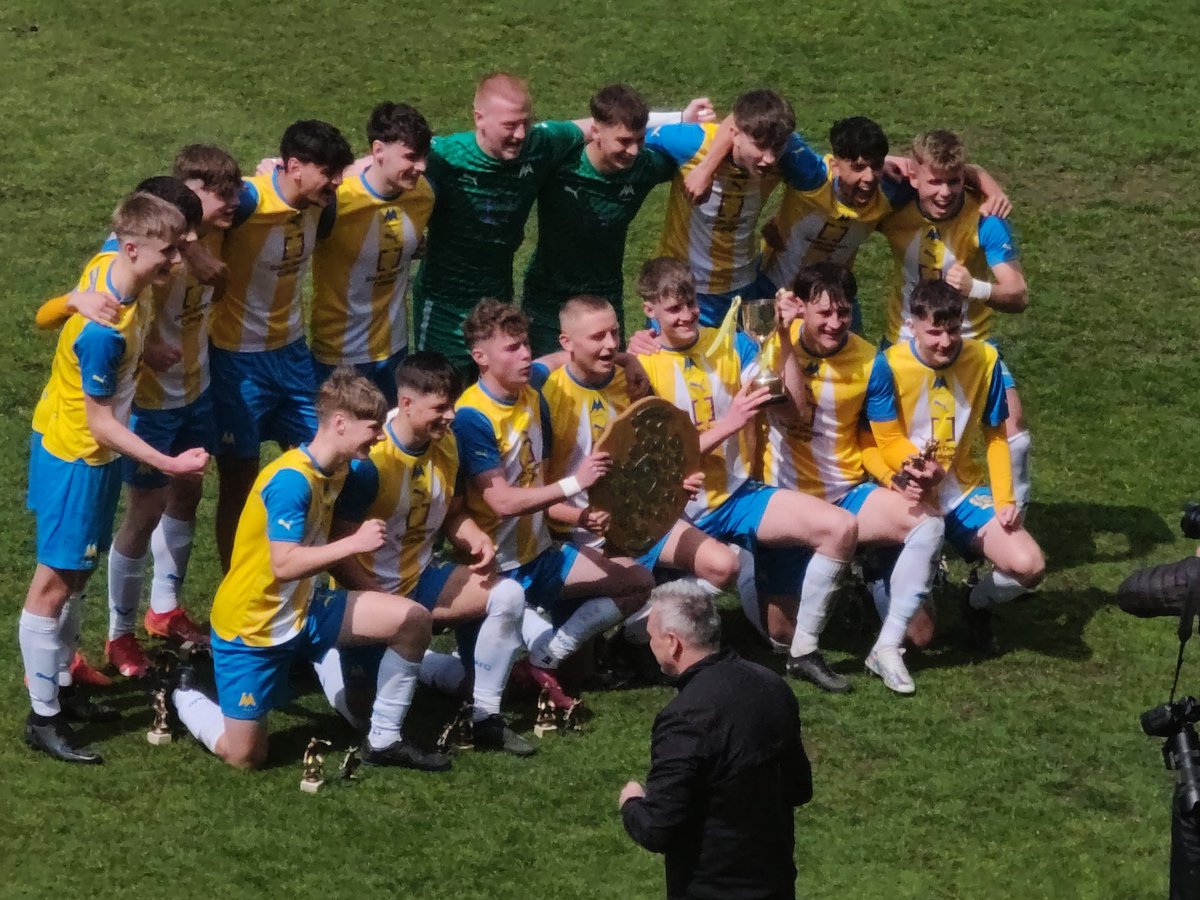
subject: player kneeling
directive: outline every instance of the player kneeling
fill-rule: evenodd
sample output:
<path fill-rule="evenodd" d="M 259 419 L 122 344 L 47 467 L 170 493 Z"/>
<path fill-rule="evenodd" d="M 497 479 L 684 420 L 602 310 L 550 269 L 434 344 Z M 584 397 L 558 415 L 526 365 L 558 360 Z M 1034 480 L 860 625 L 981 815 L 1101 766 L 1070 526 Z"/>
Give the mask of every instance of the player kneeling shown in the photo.
<path fill-rule="evenodd" d="M 359 521 L 381 519 L 387 524 L 384 543 L 374 551 L 358 554 L 358 573 L 340 572 L 345 578 L 365 577 L 365 584 L 412 598 L 431 613 L 434 625 L 459 627 L 460 656 L 474 668 L 472 730 L 474 747 L 528 756 L 536 752 L 534 745 L 512 731 L 499 711 L 502 694 L 521 642 L 521 626 L 525 608 L 525 592 L 519 583 L 494 574 L 495 548 L 491 539 L 467 513 L 460 491 L 458 446 L 450 427 L 455 417 L 454 404 L 461 390 L 458 372 L 443 355 L 423 350 L 405 359 L 396 369 L 397 408 L 384 427 L 384 438 L 356 468 L 355 484 L 344 491 L 335 512 L 334 535 L 351 534 Z M 355 718 L 345 695 L 337 696 L 344 671 L 370 673 L 379 663 L 375 647 L 329 654 L 317 668 L 328 697 L 353 723 Z M 435 548 L 442 537 L 471 561 L 464 566 L 435 559 Z"/>
<path fill-rule="evenodd" d="M 1014 496 L 1011 461 L 1005 427 L 1009 415 L 1001 366 L 996 348 L 982 341 L 962 337 L 963 304 L 961 295 L 944 280 L 920 282 L 911 296 L 909 321 L 913 340 L 893 345 L 877 357 L 868 392 L 867 415 L 877 442 L 890 469 L 900 472 L 921 448 L 936 440 L 935 458 L 918 470 L 907 467 L 944 514 L 947 541 L 969 559 L 982 555 L 995 566 L 972 590 L 962 609 L 974 644 L 985 651 L 994 648 L 989 609 L 1034 589 L 1043 578 L 1045 562 L 1040 547 L 1024 528 Z M 987 477 L 971 456 L 971 444 L 981 434 L 986 447 Z"/>
<path fill-rule="evenodd" d="M 180 718 L 197 739 L 231 765 L 245 769 L 263 765 L 268 749 L 267 713 L 286 702 L 288 672 L 298 658 L 318 661 L 334 646 L 386 643 L 379 669 L 364 762 L 438 771 L 451 767 L 447 756 L 421 751 L 400 736 L 413 693 L 421 658 L 431 639 L 431 615 L 415 601 L 376 591 L 332 590 L 314 584 L 317 575 L 360 554 L 373 553 L 385 545 L 386 524 L 376 519 L 365 522 L 353 534 L 327 543 L 334 506 L 341 492 L 358 478 L 349 465 L 352 459 L 365 459 L 380 436 L 387 404 L 371 382 L 349 370 L 337 370 L 319 391 L 316 402 L 319 429 L 311 442 L 285 452 L 258 475 L 237 527 L 230 570 L 219 587 L 211 612 L 213 658 L 219 705 L 197 688 L 193 674 L 185 666 L 173 698 Z"/>

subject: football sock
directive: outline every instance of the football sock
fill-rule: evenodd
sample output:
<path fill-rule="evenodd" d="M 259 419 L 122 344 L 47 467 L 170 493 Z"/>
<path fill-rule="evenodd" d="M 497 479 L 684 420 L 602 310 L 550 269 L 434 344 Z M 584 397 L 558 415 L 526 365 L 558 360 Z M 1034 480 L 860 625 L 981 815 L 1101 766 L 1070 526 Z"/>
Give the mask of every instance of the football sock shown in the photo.
<path fill-rule="evenodd" d="M 171 696 L 180 719 L 192 735 L 215 755 L 217 743 L 225 731 L 224 717 L 218 704 L 199 689 L 176 689 Z"/>
<path fill-rule="evenodd" d="M 153 561 L 153 573 L 150 592 L 150 606 L 155 613 L 162 614 L 171 612 L 178 607 L 180 590 L 187 571 L 194 537 L 195 522 L 173 518 L 164 514 L 152 534 L 150 547 Z"/>
<path fill-rule="evenodd" d="M 526 647 L 530 649 L 531 653 L 534 646 L 548 641 L 553 633 L 553 626 L 540 614 L 534 609 L 527 605 L 524 611 L 521 628 L 522 639 Z"/>
<path fill-rule="evenodd" d="M 108 594 L 109 616 L 108 639 L 113 640 L 124 635 L 133 633 L 136 625 L 136 617 L 142 589 L 144 569 L 147 560 L 146 556 L 136 559 L 125 556 L 114 547 L 110 551 L 108 565 Z"/>
<path fill-rule="evenodd" d="M 70 685 L 73 680 L 70 670 L 79 643 L 84 602 L 84 593 L 80 591 L 69 595 L 58 617 L 58 636 L 59 640 L 58 659 L 58 682 L 60 686 Z"/>
<path fill-rule="evenodd" d="M 1021 513 L 1025 511 L 1030 500 L 1031 488 L 1031 478 L 1029 457 L 1031 446 L 1031 437 L 1028 430 L 1023 430 L 1008 437 L 1010 452 L 1014 493 L 1017 506 Z"/>
<path fill-rule="evenodd" d="M 830 610 L 832 596 L 841 575 L 847 566 L 846 562 L 837 560 L 815 551 L 810 559 L 805 572 L 797 614 L 796 627 L 790 651 L 792 656 L 802 656 L 815 651 L 818 645 L 818 639 L 825 626 Z"/>
<path fill-rule="evenodd" d="M 372 711 L 368 742 L 373 749 L 383 749 L 400 739 L 402 727 L 409 708 L 416 685 L 421 662 L 405 659 L 390 647 L 385 652 L 379 668 L 375 700 Z"/>
<path fill-rule="evenodd" d="M 548 641 L 540 642 L 537 648 L 530 648 L 531 661 L 536 665 L 546 668 L 555 668 L 574 653 L 589 639 L 622 621 L 623 615 L 613 600 L 608 597 L 597 597 L 584 602 L 563 624 Z"/>
<path fill-rule="evenodd" d="M 478 721 L 490 715 L 499 713 L 502 694 L 517 652 L 521 645 L 521 624 L 526 607 L 524 590 L 517 582 L 510 579 L 500 579 L 490 592 L 487 601 L 487 614 L 479 631 L 474 654 L 474 720 Z"/>
<path fill-rule="evenodd" d="M 994 569 L 981 579 L 971 592 L 969 602 L 972 607 L 978 609 L 988 608 L 995 605 L 1008 602 L 1030 591 L 1015 579 L 1003 572 Z"/>
<path fill-rule="evenodd" d="M 61 646 L 59 621 L 53 617 L 38 616 L 23 609 L 19 622 L 19 640 L 33 713 L 42 716 L 55 716 L 60 710 L 58 698 L 59 684 L 58 674 Z"/>
<path fill-rule="evenodd" d="M 419 672 L 419 683 L 438 690 L 443 693 L 454 696 L 459 694 L 466 676 L 466 671 L 459 656 L 427 650 L 422 660 Z"/>
<path fill-rule="evenodd" d="M 754 564 L 754 554 L 744 547 L 734 547 L 738 560 L 737 588 L 738 596 L 742 602 L 742 610 L 756 631 L 764 637 L 767 637 L 767 627 L 763 623 L 762 605 L 758 598 L 758 571 Z"/>
<path fill-rule="evenodd" d="M 875 647 L 899 647 L 904 637 L 909 621 L 921 604 L 929 595 L 944 535 L 944 520 L 939 517 L 928 517 L 921 520 L 908 534 L 892 572 L 890 587 L 890 602 Z"/>
<path fill-rule="evenodd" d="M 314 662 L 313 666 L 325 696 L 330 705 L 357 731 L 365 730 L 366 724 L 363 720 L 352 712 L 347 701 L 345 681 L 341 655 L 337 648 L 332 648 L 318 661 Z"/>

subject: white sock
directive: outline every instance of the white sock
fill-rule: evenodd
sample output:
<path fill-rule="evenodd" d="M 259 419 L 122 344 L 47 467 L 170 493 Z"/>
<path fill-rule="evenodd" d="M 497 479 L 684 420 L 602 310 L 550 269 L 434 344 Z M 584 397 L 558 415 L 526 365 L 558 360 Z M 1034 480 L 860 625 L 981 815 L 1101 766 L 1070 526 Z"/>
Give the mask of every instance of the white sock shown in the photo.
<path fill-rule="evenodd" d="M 113 640 L 124 635 L 133 633 L 136 626 L 136 618 L 144 580 L 144 569 L 147 560 L 146 556 L 136 559 L 125 556 L 114 547 L 110 551 L 108 563 L 108 592 L 109 618 L 108 639 Z"/>
<path fill-rule="evenodd" d="M 590 639 L 622 621 L 624 615 L 610 597 L 599 597 L 585 601 L 563 624 L 548 641 L 530 648 L 531 659 L 534 664 L 546 668 L 555 668 L 568 658 Z"/>
<path fill-rule="evenodd" d="M 814 551 L 807 566 L 801 589 L 801 595 L 797 611 L 796 627 L 791 647 L 791 656 L 802 656 L 817 650 L 819 636 L 824 628 L 830 612 L 831 600 L 839 579 L 848 564 Z"/>
<path fill-rule="evenodd" d="M 867 583 L 866 587 L 872 599 L 881 623 L 886 619 L 890 603 L 889 591 L 888 585 L 885 579 L 880 578 L 871 581 Z"/>
<path fill-rule="evenodd" d="M 983 609 L 999 604 L 1008 602 L 1030 591 L 1017 580 L 1003 572 L 993 569 L 972 589 L 969 600 L 971 607 L 978 609 Z"/>
<path fill-rule="evenodd" d="M 53 617 L 38 616 L 23 609 L 19 622 L 19 640 L 33 713 L 43 716 L 54 716 L 60 711 L 58 699 L 59 685 L 58 673 L 61 644 L 59 636 L 59 620 Z"/>
<path fill-rule="evenodd" d="M 375 701 L 373 706 L 368 741 L 373 749 L 382 749 L 400 739 L 402 727 L 412 700 L 421 663 L 405 659 L 389 647 L 385 652 L 379 668 Z"/>
<path fill-rule="evenodd" d="M 1008 437 L 1010 453 L 1014 492 L 1018 509 L 1023 513 L 1026 509 L 1030 500 L 1031 488 L 1031 480 L 1029 456 L 1031 447 L 1031 436 L 1027 430 L 1023 430 Z"/>
<path fill-rule="evenodd" d="M 466 676 L 466 671 L 458 655 L 441 653 L 427 649 L 422 660 L 418 678 L 420 684 L 436 689 L 441 692 L 453 696 L 458 696 Z"/>
<path fill-rule="evenodd" d="M 336 648 L 331 648 L 322 659 L 312 664 L 328 702 L 356 731 L 365 731 L 367 723 L 353 713 L 347 701 L 344 675 L 340 653 Z"/>
<path fill-rule="evenodd" d="M 173 693 L 172 698 L 180 719 L 192 735 L 212 753 L 216 754 L 216 746 L 225 729 L 224 717 L 218 704 L 203 692 L 197 689 L 184 690 L 176 689 Z"/>
<path fill-rule="evenodd" d="M 650 639 L 648 633 L 648 620 L 652 605 L 652 599 L 624 621 L 621 632 L 625 640 L 636 645 L 648 646 Z"/>
<path fill-rule="evenodd" d="M 187 571 L 194 538 L 195 520 L 180 520 L 164 514 L 152 534 L 150 547 L 153 561 L 153 572 L 150 594 L 150 606 L 155 613 L 162 614 L 171 612 L 179 606 L 179 593 Z"/>
<path fill-rule="evenodd" d="M 73 683 L 70 667 L 78 647 L 80 634 L 84 600 L 84 595 L 82 591 L 70 594 L 58 617 L 58 636 L 59 640 L 58 659 L 58 682 L 60 686 L 67 686 Z"/>
<path fill-rule="evenodd" d="M 526 607 L 524 590 L 517 582 L 510 579 L 500 579 L 490 592 L 487 601 L 487 614 L 480 628 L 475 648 L 473 714 L 475 722 L 500 711 L 501 697 L 516 655 L 521 645 L 521 630 L 523 617 Z"/>
<path fill-rule="evenodd" d="M 737 588 L 743 612 L 756 631 L 763 637 L 768 637 L 762 618 L 762 612 L 757 583 L 756 565 L 754 555 L 744 548 L 735 545 L 734 549 L 738 558 Z"/>
<path fill-rule="evenodd" d="M 526 647 L 532 652 L 533 646 L 546 643 L 553 634 L 553 627 L 539 612 L 527 605 L 524 611 L 521 628 L 522 639 Z"/>
<path fill-rule="evenodd" d="M 884 647 L 899 648 L 910 620 L 930 592 L 944 535 L 944 520 L 939 517 L 928 517 L 921 520 L 907 535 L 892 572 L 890 587 L 890 601 L 883 625 L 875 645 L 875 650 Z"/>

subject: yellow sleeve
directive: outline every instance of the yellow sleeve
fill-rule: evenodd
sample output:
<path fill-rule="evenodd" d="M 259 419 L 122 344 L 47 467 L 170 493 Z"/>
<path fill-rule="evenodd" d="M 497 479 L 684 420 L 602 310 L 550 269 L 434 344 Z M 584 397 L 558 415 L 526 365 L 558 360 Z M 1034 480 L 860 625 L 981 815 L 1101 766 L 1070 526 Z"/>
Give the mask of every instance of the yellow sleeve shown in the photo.
<path fill-rule="evenodd" d="M 871 422 L 871 431 L 883 464 L 897 472 L 901 470 L 905 461 L 920 451 L 910 442 L 897 420 L 883 422 Z M 868 464 L 864 457 L 864 465 Z"/>
<path fill-rule="evenodd" d="M 873 433 L 868 429 L 859 429 L 858 434 L 862 464 L 869 475 L 883 486 L 888 487 L 897 470 L 888 465 Z"/>
<path fill-rule="evenodd" d="M 1007 436 L 1004 426 L 984 426 L 987 466 L 993 501 L 996 508 L 1015 503 L 1010 452 Z"/>
<path fill-rule="evenodd" d="M 35 313 L 35 321 L 38 327 L 44 329 L 52 329 L 60 327 L 73 315 L 67 305 L 70 295 L 69 293 L 54 297 L 44 302 Z"/>

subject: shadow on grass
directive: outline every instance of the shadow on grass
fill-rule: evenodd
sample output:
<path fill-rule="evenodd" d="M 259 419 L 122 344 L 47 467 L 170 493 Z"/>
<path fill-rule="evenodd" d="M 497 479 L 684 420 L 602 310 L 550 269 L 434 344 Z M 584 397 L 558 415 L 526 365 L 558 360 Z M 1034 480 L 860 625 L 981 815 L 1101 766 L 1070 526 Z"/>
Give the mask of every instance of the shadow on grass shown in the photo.
<path fill-rule="evenodd" d="M 1097 563 L 1130 561 L 1146 557 L 1156 546 L 1174 541 L 1174 531 L 1158 514 L 1148 508 L 1128 505 L 1108 505 L 1080 502 L 1037 503 L 1033 502 L 1027 515 L 1028 528 L 1042 546 L 1051 569 L 1058 570 Z"/>

